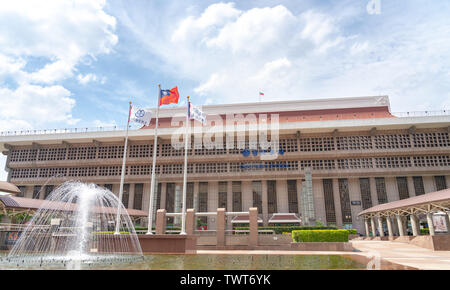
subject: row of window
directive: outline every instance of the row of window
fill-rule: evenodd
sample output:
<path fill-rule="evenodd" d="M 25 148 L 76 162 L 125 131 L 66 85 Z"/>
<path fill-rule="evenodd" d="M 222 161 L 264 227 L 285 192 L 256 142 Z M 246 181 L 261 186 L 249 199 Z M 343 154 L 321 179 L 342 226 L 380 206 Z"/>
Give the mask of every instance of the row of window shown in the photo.
<path fill-rule="evenodd" d="M 267 182 L 267 208 L 269 214 L 278 212 L 277 203 L 276 180 L 269 180 L 267 181 L 252 181 L 252 201 L 253 207 L 258 207 L 258 213 L 261 214 L 263 206 L 262 201 L 262 183 Z M 199 212 L 204 212 L 208 211 L 208 182 L 199 182 L 198 187 L 198 200 L 196 205 L 194 201 L 194 183 L 188 181 L 186 191 L 186 208 L 195 208 Z M 242 203 L 242 181 L 231 181 L 231 211 L 235 212 L 239 212 L 243 210 Z M 288 204 L 289 212 L 294 213 L 298 213 L 298 205 L 297 180 L 287 180 L 288 190 Z M 228 182 L 224 181 L 218 183 L 218 199 L 217 208 L 224 208 L 229 212 L 228 201 Z M 169 212 L 174 212 L 175 208 L 175 183 L 166 183 L 166 196 L 165 209 Z M 156 208 L 161 208 L 161 185 L 159 183 L 156 200 Z M 200 222 L 207 224 L 207 217 L 199 217 Z M 173 223 L 173 218 L 169 218 L 167 223 Z"/>
<path fill-rule="evenodd" d="M 333 184 L 333 179 L 323 179 L 322 181 L 324 196 L 325 212 L 326 222 L 329 224 L 336 224 L 336 215 L 334 199 Z M 348 179 L 343 178 L 338 179 L 339 187 L 339 194 L 341 207 L 342 221 L 344 223 L 352 223 L 351 206 L 348 187 Z M 372 207 L 373 205 L 369 178 L 360 178 L 359 180 L 362 208 L 365 209 Z M 386 185 L 384 177 L 375 177 L 375 185 L 378 204 L 388 203 Z M 410 197 L 407 177 L 396 177 L 396 182 L 400 201 Z M 421 176 L 413 176 L 413 183 L 415 194 L 416 196 L 425 194 L 423 179 Z M 434 179 L 436 191 L 442 190 L 447 188 L 447 185 L 445 176 L 434 176 Z"/>
<path fill-rule="evenodd" d="M 425 133 L 405 134 L 365 136 L 309 137 L 302 137 L 298 139 L 280 139 L 279 146 L 285 152 L 311 152 L 318 151 L 351 150 L 392 149 L 409 148 L 446 147 L 450 147 L 450 140 L 449 133 L 439 132 L 434 133 Z M 10 162 L 68 160 L 105 159 L 123 158 L 123 145 L 119 145 L 97 146 L 92 145 L 82 147 L 26 149 L 15 149 L 11 150 Z M 210 149 L 204 146 L 189 149 L 188 154 L 205 155 L 240 154 L 244 148 L 250 148 L 248 139 L 244 142 L 239 142 L 235 140 L 235 145 L 234 149 L 226 149 L 226 141 L 223 142 L 223 149 Z M 130 145 L 128 151 L 128 157 L 133 158 L 152 158 L 153 144 L 137 144 L 135 145 Z M 158 156 L 184 156 L 184 148 L 180 149 L 176 149 L 170 144 L 165 143 L 158 146 Z"/>
<path fill-rule="evenodd" d="M 250 162 L 248 163 L 240 162 L 220 163 L 204 163 L 188 164 L 187 173 L 216 173 L 258 171 L 291 171 L 304 170 L 307 168 L 314 170 L 337 170 L 354 169 L 377 168 L 394 168 L 450 166 L 450 156 L 446 155 L 440 156 L 393 157 L 360 158 L 319 160 L 281 161 Z M 64 167 L 56 168 L 19 168 L 11 170 L 11 178 L 15 179 L 30 178 L 71 177 L 115 176 L 121 175 L 121 166 L 116 166 L 80 167 L 68 168 Z M 176 175 L 183 174 L 184 164 L 180 163 L 178 164 L 172 164 L 156 165 L 155 170 L 156 174 L 169 175 Z M 132 165 L 126 166 L 125 175 L 150 175 L 152 169 L 151 165 Z"/>

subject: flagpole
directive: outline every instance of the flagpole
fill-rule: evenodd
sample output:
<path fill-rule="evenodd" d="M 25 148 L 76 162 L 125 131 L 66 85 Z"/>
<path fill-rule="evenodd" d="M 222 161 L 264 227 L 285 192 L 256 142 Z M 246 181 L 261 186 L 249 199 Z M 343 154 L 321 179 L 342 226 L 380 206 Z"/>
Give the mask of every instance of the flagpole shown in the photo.
<path fill-rule="evenodd" d="M 148 235 L 152 235 L 153 213 L 153 201 L 154 197 L 155 181 L 155 169 L 156 165 L 157 145 L 157 133 L 158 125 L 159 111 L 161 95 L 161 87 L 159 83 L 158 86 L 159 89 L 158 94 L 158 103 L 156 113 L 156 119 L 154 135 L 153 159 L 152 166 L 152 174 L 151 179 L 150 198 L 149 204 L 148 221 L 148 230 L 146 234 Z"/>
<path fill-rule="evenodd" d="M 189 111 L 190 109 L 189 96 L 187 96 L 187 107 L 185 131 L 185 144 L 184 169 L 183 186 L 182 207 L 182 223 L 180 235 L 186 235 L 186 206 L 187 176 L 187 154 L 188 150 L 189 130 L 189 122 L 190 124 L 189 116 L 190 112 Z"/>
<path fill-rule="evenodd" d="M 120 185 L 119 196 L 119 200 L 117 208 L 116 223 L 115 231 L 114 234 L 119 236 L 120 232 L 120 211 L 122 203 L 123 189 L 125 173 L 126 158 L 127 150 L 128 134 L 130 118 L 131 110 L 131 100 L 129 103 L 129 114 L 126 128 L 126 132 L 123 157 Z"/>

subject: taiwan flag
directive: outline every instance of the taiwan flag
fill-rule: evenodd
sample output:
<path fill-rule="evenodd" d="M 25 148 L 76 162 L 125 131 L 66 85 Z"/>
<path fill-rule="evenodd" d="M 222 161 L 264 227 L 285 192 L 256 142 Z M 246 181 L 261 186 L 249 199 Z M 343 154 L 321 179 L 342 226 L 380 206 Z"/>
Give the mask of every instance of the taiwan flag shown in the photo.
<path fill-rule="evenodd" d="M 161 105 L 167 105 L 173 103 L 178 104 L 179 95 L 177 87 L 175 87 L 169 90 L 161 90 L 160 106 Z"/>

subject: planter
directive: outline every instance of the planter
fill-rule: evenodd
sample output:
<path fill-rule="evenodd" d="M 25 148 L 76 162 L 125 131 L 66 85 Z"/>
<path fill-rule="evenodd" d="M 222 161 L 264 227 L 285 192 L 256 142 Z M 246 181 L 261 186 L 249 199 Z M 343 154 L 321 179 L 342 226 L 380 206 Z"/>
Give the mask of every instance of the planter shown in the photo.
<path fill-rule="evenodd" d="M 138 235 L 138 237 L 143 253 L 164 253 L 169 254 L 192 253 L 196 253 L 196 236 L 192 235 L 171 235 L 165 234 L 163 235 Z"/>

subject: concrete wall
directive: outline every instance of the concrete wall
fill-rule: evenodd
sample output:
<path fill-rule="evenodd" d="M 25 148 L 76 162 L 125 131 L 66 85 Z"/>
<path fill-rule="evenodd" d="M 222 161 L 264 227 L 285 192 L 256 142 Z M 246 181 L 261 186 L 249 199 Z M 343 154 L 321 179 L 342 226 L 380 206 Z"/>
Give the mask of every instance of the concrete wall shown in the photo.
<path fill-rule="evenodd" d="M 326 225 L 325 207 L 322 178 L 313 178 L 313 188 L 314 206 L 316 218 Z M 284 213 L 288 212 L 288 204 L 287 181 L 290 177 L 276 178 L 277 204 L 279 213 Z M 218 204 L 218 184 L 219 180 L 208 180 L 208 212 L 215 212 Z M 249 207 L 253 206 L 252 180 L 242 180 L 242 207 L 243 211 L 247 211 Z M 338 183 L 338 177 L 331 176 L 333 183 L 334 200 L 336 216 L 337 226 L 343 226 L 342 219 L 341 204 Z M 394 201 L 399 199 L 397 183 L 395 176 L 386 176 L 385 177 L 387 196 L 389 202 Z M 348 177 L 349 193 L 350 201 L 361 201 L 361 195 L 359 181 L 359 177 Z M 358 213 L 363 210 L 361 205 L 351 205 L 353 228 L 356 228 L 359 233 L 364 233 L 364 221 L 358 217 Z M 267 181 L 262 178 L 262 184 L 263 216 L 265 226 L 270 217 L 267 213 Z M 142 209 L 148 213 L 150 189 L 150 182 L 144 182 L 144 188 L 142 204 Z M 425 192 L 430 192 L 435 191 L 435 187 L 434 176 L 423 176 L 422 174 Z M 378 205 L 378 197 L 375 184 L 375 176 L 369 177 L 372 202 L 372 206 Z M 228 193 L 227 198 L 228 210 L 232 211 L 232 180 L 226 180 L 228 183 Z M 412 176 L 421 176 L 420 174 L 407 175 L 410 197 L 415 196 Z M 165 196 L 167 182 L 162 182 L 161 191 L 161 208 L 165 208 L 166 199 Z M 129 202 L 129 208 L 133 208 L 134 196 L 134 183 L 130 183 Z M 198 207 L 198 186 L 199 182 L 194 181 L 194 206 Z M 32 197 L 34 186 L 26 185 L 25 197 L 30 198 Z M 215 217 L 208 217 L 208 224 L 209 229 L 215 229 Z M 118 195 L 119 191 L 119 184 L 115 183 L 112 190 L 114 194 Z M 301 183 L 301 179 L 297 179 L 297 195 L 300 196 Z M 231 229 L 231 218 L 228 218 L 227 229 Z M 397 176 L 404 176 L 400 170 Z M 450 175 L 446 175 L 447 181 L 450 177 Z M 300 206 L 300 200 L 298 196 L 299 208 Z M 395 221 L 392 226 L 396 227 Z M 155 197 L 157 193 L 155 190 Z"/>

